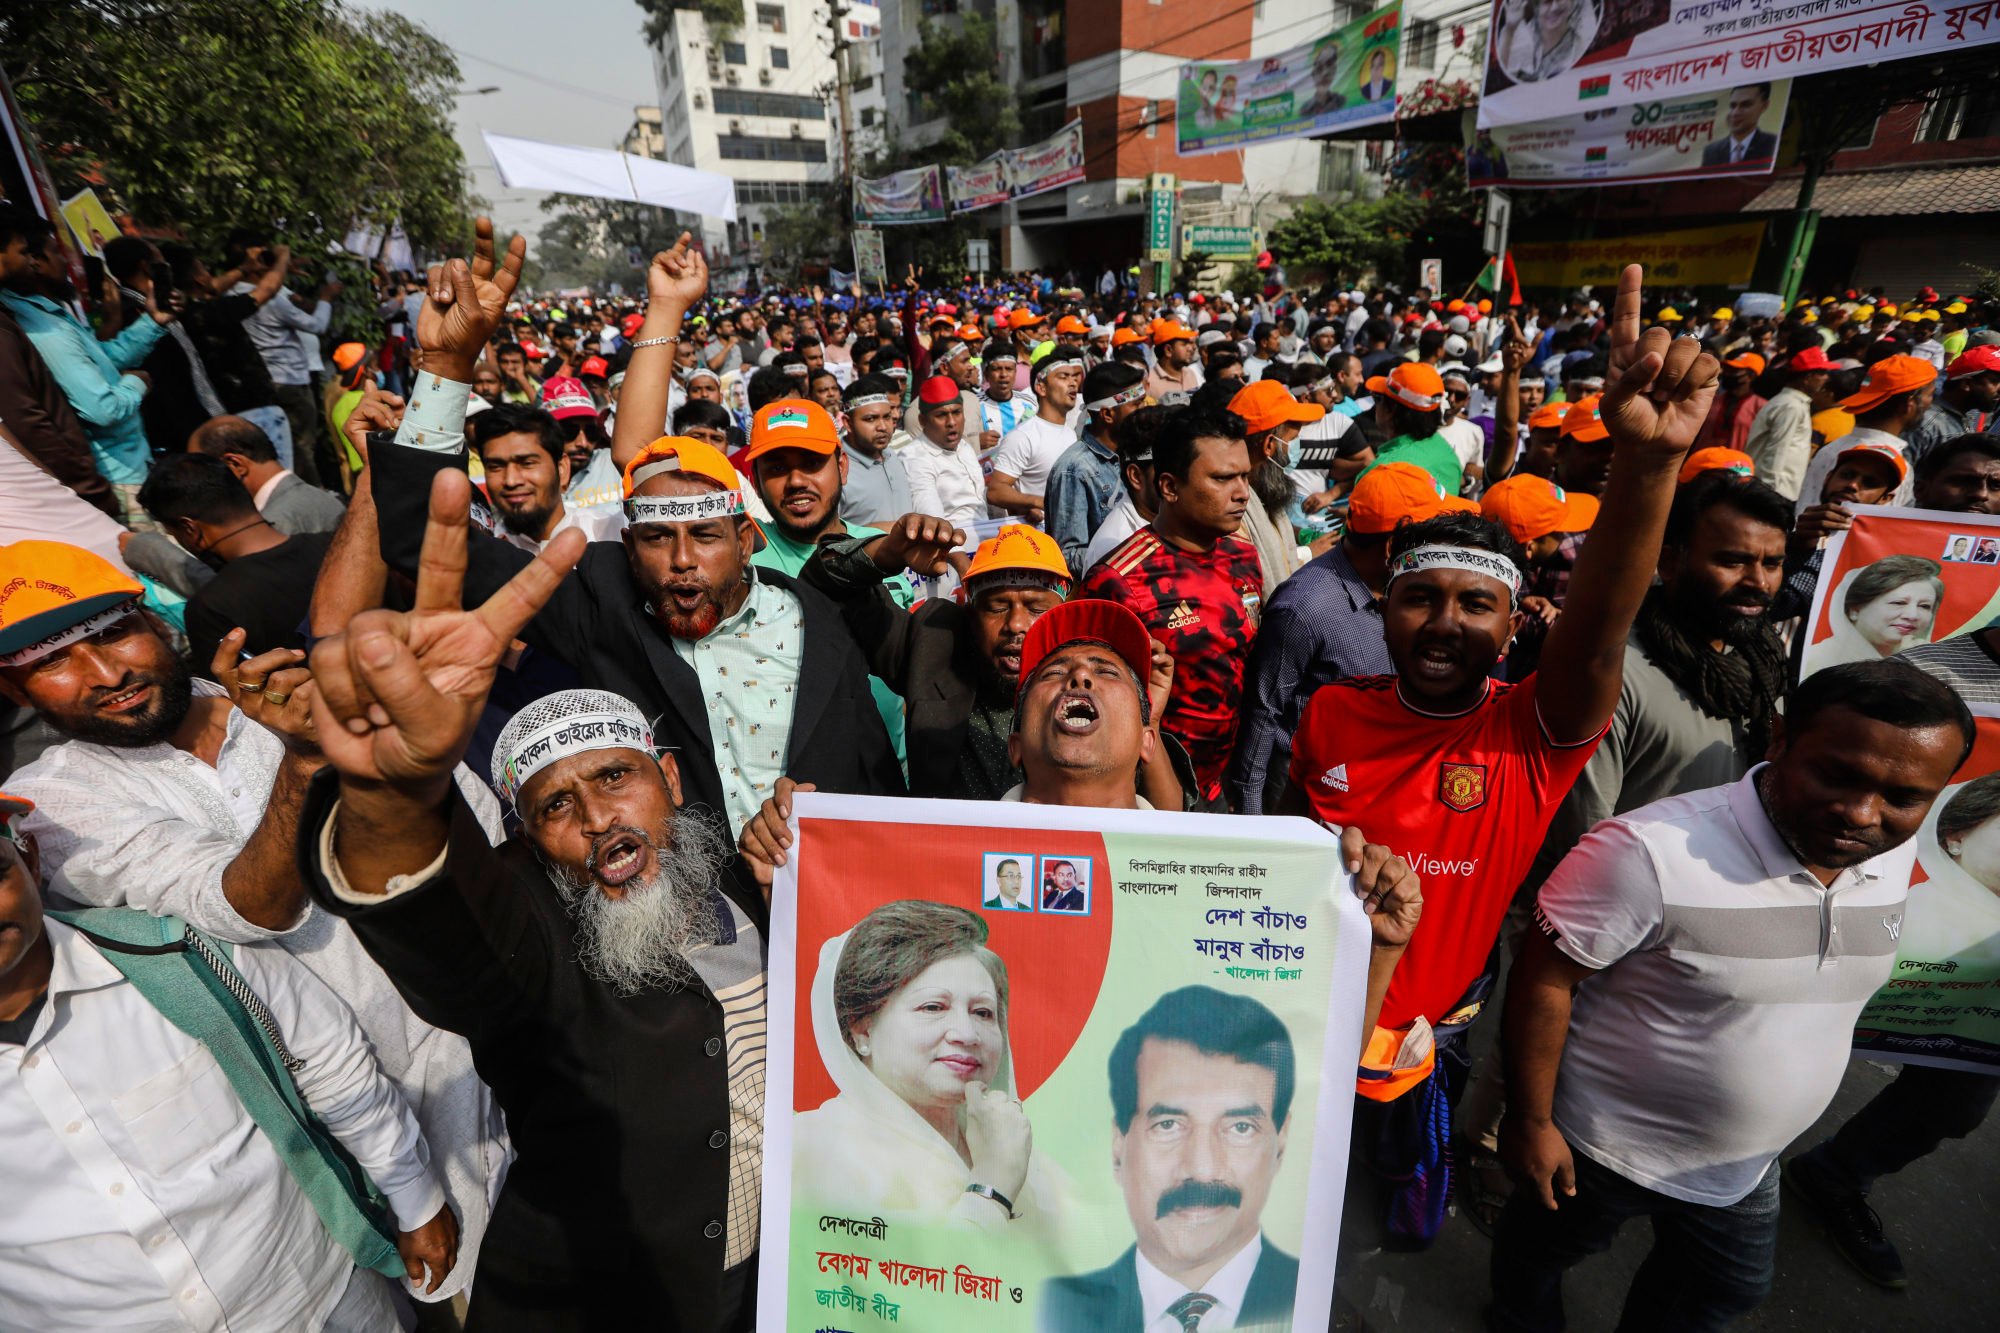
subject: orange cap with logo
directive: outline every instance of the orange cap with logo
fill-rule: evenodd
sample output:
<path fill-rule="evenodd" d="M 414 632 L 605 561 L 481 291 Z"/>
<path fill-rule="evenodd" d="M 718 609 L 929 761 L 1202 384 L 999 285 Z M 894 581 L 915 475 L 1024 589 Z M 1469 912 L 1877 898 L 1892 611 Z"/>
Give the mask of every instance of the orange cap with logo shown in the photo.
<path fill-rule="evenodd" d="M 977 547 L 963 581 L 969 593 L 992 587 L 1033 586 L 1066 591 L 1073 581 L 1073 576 L 1057 542 L 1041 531 L 1019 524 L 1008 524 Z"/>
<path fill-rule="evenodd" d="M 1320 405 L 1300 403 L 1283 384 L 1267 379 L 1248 384 L 1229 400 L 1228 410 L 1243 420 L 1247 429 L 1255 435 L 1274 429 L 1284 422 L 1313 423 L 1325 417 L 1326 409 Z"/>
<path fill-rule="evenodd" d="M 1154 322 L 1151 327 L 1151 340 L 1155 346 L 1178 340 L 1191 340 L 1196 336 L 1193 330 L 1175 320 L 1169 319 L 1161 319 Z"/>
<path fill-rule="evenodd" d="M 1350 496 L 1347 513 L 1347 528 L 1352 532 L 1365 535 L 1388 534 L 1406 522 L 1420 522 L 1451 511 L 1473 512 L 1479 507 L 1473 502 L 1449 495 L 1434 475 L 1414 463 L 1388 462 L 1372 466 L 1359 478 Z"/>
<path fill-rule="evenodd" d="M 1135 330 L 1129 327 L 1118 327 L 1112 335 L 1112 346 L 1115 348 L 1143 341 L 1143 336 Z"/>
<path fill-rule="evenodd" d="M 1528 419 L 1528 424 L 1531 429 L 1560 429 L 1570 404 L 1561 401 L 1546 402 L 1534 410 Z"/>
<path fill-rule="evenodd" d="M 1692 452 L 1684 462 L 1677 476 L 1677 484 L 1685 484 L 1703 472 L 1713 470 L 1725 470 L 1747 476 L 1755 476 L 1755 462 L 1747 453 L 1722 446 L 1712 446 Z"/>
<path fill-rule="evenodd" d="M 1516 541 L 1525 544 L 1547 535 L 1588 530 L 1598 513 L 1596 498 L 1568 492 L 1547 478 L 1518 473 L 1489 488 L 1479 504 L 1482 514 L 1505 527 Z"/>
<path fill-rule="evenodd" d="M 1084 335 L 1089 334 L 1089 325 L 1074 315 L 1065 315 L 1058 320 L 1055 331 L 1059 334 Z"/>
<path fill-rule="evenodd" d="M 1426 363 L 1410 362 L 1398 364 L 1385 376 L 1370 377 L 1366 381 L 1366 387 L 1370 393 L 1387 395 L 1391 400 L 1418 411 L 1437 411 L 1441 405 L 1444 391 L 1441 377 L 1436 368 Z"/>
<path fill-rule="evenodd" d="M 1024 306 L 1015 309 L 1008 314 L 1007 326 L 1014 330 L 1029 328 L 1045 323 L 1045 317 L 1038 313 Z"/>
<path fill-rule="evenodd" d="M 1609 432 L 1601 416 L 1601 395 L 1590 395 L 1567 407 L 1562 421 L 1561 433 L 1564 438 L 1573 438 L 1582 443 L 1598 442 L 1608 438 Z"/>
<path fill-rule="evenodd" d="M 1024 690 L 1033 674 L 1046 659 L 1074 642 L 1104 643 L 1135 672 L 1143 692 L 1151 670 L 1151 637 L 1139 616 L 1120 603 L 1097 599 L 1081 599 L 1062 603 L 1037 618 L 1030 627 L 1021 648 L 1021 679 Z"/>
<path fill-rule="evenodd" d="M 782 398 L 766 404 L 753 415 L 750 433 L 750 445 L 745 457 L 746 464 L 753 464 L 759 457 L 781 448 L 800 448 L 824 455 L 831 455 L 840 448 L 840 436 L 832 417 L 818 403 L 802 398 Z"/>
<path fill-rule="evenodd" d="M 62 542 L 28 540 L 0 546 L 0 666 L 25 664 L 91 634 L 133 609 L 145 591 L 137 581 L 92 551 Z"/>
<path fill-rule="evenodd" d="M 1872 365 L 1859 391 L 1840 402 L 1838 406 L 1850 412 L 1858 413 L 1870 410 L 1890 397 L 1920 388 L 1935 381 L 1937 371 L 1932 363 L 1922 358 L 1906 355 L 1892 355 Z"/>
<path fill-rule="evenodd" d="M 627 463 L 623 475 L 623 495 L 631 497 L 636 486 L 652 476 L 665 472 L 683 472 L 711 480 L 726 488 L 740 489 L 743 481 L 725 454 L 714 446 L 692 438 L 663 436 L 648 444 Z"/>

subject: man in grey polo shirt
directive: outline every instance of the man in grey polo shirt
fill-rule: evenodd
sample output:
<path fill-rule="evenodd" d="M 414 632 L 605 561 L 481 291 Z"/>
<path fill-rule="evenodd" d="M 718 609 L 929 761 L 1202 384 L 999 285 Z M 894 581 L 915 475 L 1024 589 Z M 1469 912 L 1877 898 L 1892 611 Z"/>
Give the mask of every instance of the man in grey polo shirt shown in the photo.
<path fill-rule="evenodd" d="M 1561 1330 L 1563 1271 L 1610 1244 L 1625 1220 L 1649 1215 L 1656 1239 L 1628 1294 L 1620 1328 L 1692 1331 L 1722 1328 L 1760 1303 L 1770 1289 L 1778 1207 L 1778 1153 L 1825 1111 L 1847 1066 L 1852 1027 L 1864 1004 L 1890 977 L 1915 852 L 1909 841 L 1973 744 L 1973 718 L 1951 688 L 1901 661 L 1882 659 L 1821 670 L 1792 692 L 1766 762 L 1734 784 L 1666 799 L 1598 825 L 1549 877 L 1508 988 L 1504 1028 L 1510 1103 L 1499 1135 L 1502 1155 L 1519 1184 L 1495 1230 L 1489 1327 L 1509 1331 Z"/>
<path fill-rule="evenodd" d="M 887 448 L 896 429 L 898 388 L 889 378 L 871 374 L 858 377 L 842 392 L 847 426 L 843 446 L 849 465 L 839 502 L 839 515 L 843 520 L 870 525 L 886 525 L 912 511 L 911 491 L 904 460 Z"/>

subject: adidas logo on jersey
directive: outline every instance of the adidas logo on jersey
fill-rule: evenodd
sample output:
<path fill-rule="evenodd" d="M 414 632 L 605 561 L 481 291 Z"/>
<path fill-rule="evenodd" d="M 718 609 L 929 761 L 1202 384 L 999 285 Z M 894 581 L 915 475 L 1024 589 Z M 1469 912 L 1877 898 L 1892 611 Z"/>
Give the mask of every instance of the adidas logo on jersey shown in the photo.
<path fill-rule="evenodd" d="M 1165 627 L 1170 630 L 1187 629 L 1200 623 L 1200 615 L 1184 600 L 1177 605 Z"/>
<path fill-rule="evenodd" d="M 1349 791 L 1349 783 L 1345 765 L 1339 764 L 1329 769 L 1321 776 L 1320 781 L 1325 785 L 1344 793 Z"/>

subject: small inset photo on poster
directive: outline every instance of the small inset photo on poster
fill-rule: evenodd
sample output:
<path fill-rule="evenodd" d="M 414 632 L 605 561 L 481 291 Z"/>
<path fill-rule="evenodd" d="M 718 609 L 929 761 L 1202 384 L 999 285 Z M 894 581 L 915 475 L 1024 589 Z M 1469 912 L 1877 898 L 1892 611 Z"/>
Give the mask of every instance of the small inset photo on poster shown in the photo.
<path fill-rule="evenodd" d="M 1949 535 L 1941 559 L 1948 563 L 1967 563 L 1972 562 L 1976 539 L 1973 535 L 1954 533 Z"/>
<path fill-rule="evenodd" d="M 1045 856 L 1040 857 L 1039 890 L 1038 904 L 1040 912 L 1078 916 L 1088 915 L 1090 911 L 1092 863 L 1088 857 Z"/>
<path fill-rule="evenodd" d="M 982 909 L 989 911 L 1034 911 L 1036 898 L 1031 882 L 1036 857 L 1031 853 L 988 852 L 983 855 L 980 894 Z"/>
<path fill-rule="evenodd" d="M 1976 542 L 1971 559 L 1974 564 L 2000 564 L 2000 540 L 1990 537 L 1981 537 Z"/>

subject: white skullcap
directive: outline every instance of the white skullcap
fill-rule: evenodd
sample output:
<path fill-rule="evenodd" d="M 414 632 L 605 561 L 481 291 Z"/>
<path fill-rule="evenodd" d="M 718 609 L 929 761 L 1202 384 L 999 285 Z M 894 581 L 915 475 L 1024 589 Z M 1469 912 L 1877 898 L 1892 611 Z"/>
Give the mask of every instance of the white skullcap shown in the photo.
<path fill-rule="evenodd" d="M 637 707 L 622 696 L 602 690 L 572 689 L 548 695 L 527 705 L 508 722 L 492 749 L 491 784 L 511 805 L 534 774 L 563 758 L 595 750 L 627 748 L 654 753 L 651 725 Z"/>

